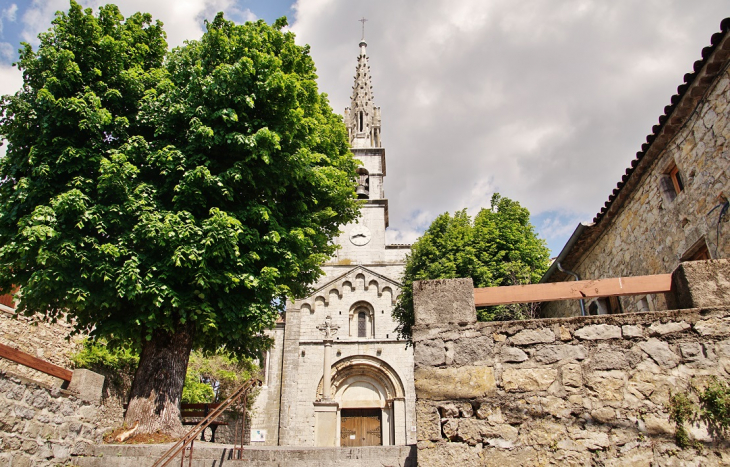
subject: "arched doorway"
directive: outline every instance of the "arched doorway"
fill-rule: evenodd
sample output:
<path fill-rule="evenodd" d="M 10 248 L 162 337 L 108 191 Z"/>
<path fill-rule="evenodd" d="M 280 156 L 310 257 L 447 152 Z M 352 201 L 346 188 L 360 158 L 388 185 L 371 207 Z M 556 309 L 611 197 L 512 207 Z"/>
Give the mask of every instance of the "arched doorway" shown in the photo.
<path fill-rule="evenodd" d="M 338 404 L 338 421 L 339 445 L 345 447 L 383 445 L 395 445 L 396 431 L 406 431 L 405 410 L 405 395 L 403 386 L 399 376 L 386 362 L 371 356 L 360 355 L 345 358 L 332 365 L 332 390 L 334 399 Z M 318 399 L 322 396 L 322 381 L 318 387 Z"/>

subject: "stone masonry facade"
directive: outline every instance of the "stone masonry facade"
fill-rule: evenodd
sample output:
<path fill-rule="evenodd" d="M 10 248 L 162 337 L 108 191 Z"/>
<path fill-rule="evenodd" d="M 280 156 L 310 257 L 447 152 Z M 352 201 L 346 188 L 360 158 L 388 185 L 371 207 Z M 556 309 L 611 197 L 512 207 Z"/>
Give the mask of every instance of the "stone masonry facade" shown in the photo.
<path fill-rule="evenodd" d="M 714 378 L 727 380 L 730 375 L 730 307 L 716 305 L 728 301 L 730 281 L 729 263 L 712 261 L 700 266 L 699 276 L 691 270 L 684 276 L 708 278 L 707 270 L 723 269 L 721 276 L 711 274 L 709 287 L 689 287 L 697 299 L 691 309 L 642 313 L 503 322 L 476 322 L 471 279 L 420 282 L 414 285 L 416 322 L 414 333 L 418 431 L 418 463 L 423 466 L 484 465 L 507 466 L 558 465 L 648 466 L 655 465 L 727 465 L 730 461 L 728 441 L 715 442 L 702 424 L 688 427 L 693 438 L 703 443 L 703 450 L 681 449 L 674 442 L 674 425 L 669 422 L 668 408 L 670 393 L 706 386 Z M 715 295 L 713 300 L 702 300 L 702 295 Z"/>
<path fill-rule="evenodd" d="M 623 177 L 627 184 L 614 192 L 616 199 L 605 215 L 599 215 L 596 225 L 590 225 L 563 261 L 563 267 L 575 271 L 583 280 L 667 273 L 705 246 L 710 258 L 730 258 L 729 223 L 726 215 L 717 236 L 720 208 L 707 215 L 716 206 L 730 198 L 730 98 L 730 38 L 725 34 L 685 92 L 673 112 L 666 117 L 666 124 L 646 150 L 643 159 L 632 162 L 636 172 Z M 621 297 L 622 312 L 663 310 L 667 308 L 663 295 Z M 542 304 L 544 317 L 573 316 L 581 314 L 577 302 L 564 301 Z M 677 168 L 683 187 L 679 193 L 674 193 L 669 175 L 673 167 Z M 573 279 L 556 271 L 548 281 Z M 716 68 L 721 70 L 715 74 L 709 73 Z"/>
<path fill-rule="evenodd" d="M 93 454 L 94 445 L 100 442 L 104 433 L 112 428 L 113 424 L 117 422 L 98 401 L 87 401 L 69 391 L 30 380 L 0 369 L 0 465 L 16 467 L 74 465 L 74 457 Z"/>

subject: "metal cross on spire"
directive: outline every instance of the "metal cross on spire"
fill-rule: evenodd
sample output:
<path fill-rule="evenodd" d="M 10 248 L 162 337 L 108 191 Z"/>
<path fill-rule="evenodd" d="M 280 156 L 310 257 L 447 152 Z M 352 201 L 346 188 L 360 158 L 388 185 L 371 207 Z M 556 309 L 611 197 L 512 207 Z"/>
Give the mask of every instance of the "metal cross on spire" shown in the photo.
<path fill-rule="evenodd" d="M 363 19 L 357 20 L 362 23 L 362 39 L 364 42 L 365 36 L 365 22 L 368 21 L 365 17 L 361 18 Z"/>

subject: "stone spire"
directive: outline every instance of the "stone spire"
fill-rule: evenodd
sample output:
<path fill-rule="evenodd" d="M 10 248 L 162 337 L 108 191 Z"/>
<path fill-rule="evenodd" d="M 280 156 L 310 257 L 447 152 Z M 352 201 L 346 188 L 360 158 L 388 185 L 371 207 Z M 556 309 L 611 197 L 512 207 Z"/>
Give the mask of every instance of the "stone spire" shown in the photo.
<path fill-rule="evenodd" d="M 374 106 L 370 71 L 366 49 L 367 44 L 364 38 L 364 28 L 363 37 L 359 44 L 360 48 L 351 101 L 351 106 L 345 109 L 344 121 L 348 130 L 350 144 L 354 148 L 366 148 L 381 147 L 380 134 L 381 121 L 380 116 L 380 108 Z"/>

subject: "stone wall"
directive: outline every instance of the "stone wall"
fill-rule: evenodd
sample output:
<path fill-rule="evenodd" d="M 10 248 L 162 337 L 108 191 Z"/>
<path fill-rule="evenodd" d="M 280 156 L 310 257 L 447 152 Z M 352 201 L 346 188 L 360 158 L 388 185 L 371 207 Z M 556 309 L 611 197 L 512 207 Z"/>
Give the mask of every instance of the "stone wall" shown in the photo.
<path fill-rule="evenodd" d="M 55 323 L 48 323 L 36 317 L 14 317 L 14 313 L 5 307 L 0 307 L 0 343 L 4 344 L 64 368 L 71 368 L 70 355 L 79 349 L 82 337 L 67 339 L 71 329 L 71 324 L 61 320 Z M 52 385 L 61 385 L 61 380 L 8 360 L 0 358 L 0 370 L 6 370 L 18 375 L 40 382 Z"/>
<path fill-rule="evenodd" d="M 694 308 L 689 310 L 521 321 L 477 323 L 470 280 L 420 282 L 414 285 L 416 321 L 414 333 L 419 465 L 647 465 L 727 465 L 730 461 L 730 448 L 726 442 L 713 444 L 704 426 L 691 426 L 690 433 L 705 446 L 700 453 L 693 449 L 681 450 L 674 442 L 674 427 L 668 420 L 669 393 L 706 385 L 714 376 L 727 380 L 730 374 L 730 307 Z"/>
<path fill-rule="evenodd" d="M 0 464 L 16 467 L 35 466 L 57 466 L 72 462 L 71 456 L 92 455 L 93 445 L 101 441 L 103 433 L 112 428 L 114 417 L 110 417 L 105 408 L 99 404 L 98 399 L 94 401 L 85 400 L 71 392 L 57 387 L 36 382 L 0 369 Z M 99 386 L 97 393 L 102 393 Z"/>
<path fill-rule="evenodd" d="M 711 258 L 730 258 L 729 228 L 727 223 L 721 228 L 718 245 L 716 234 L 719 209 L 708 217 L 708 212 L 720 202 L 719 195 L 730 196 L 730 146 L 726 143 L 730 138 L 730 73 L 725 62 L 723 71 L 718 75 L 685 124 L 663 148 L 615 217 L 603 220 L 587 230 L 602 229 L 602 233 L 590 246 L 573 248 L 583 250 L 578 259 L 569 259 L 563 266 L 576 272 L 583 279 L 635 276 L 670 272 L 684 259 L 703 243 L 707 245 Z M 621 297 L 621 305 L 624 312 L 668 309 L 662 295 L 645 297 Z M 573 316 L 580 315 L 578 303 L 574 301 L 544 303 L 542 311 L 544 317 Z M 685 188 L 673 198 L 664 189 L 667 169 L 676 163 Z M 574 280 L 567 276 L 556 272 L 549 280 Z"/>

